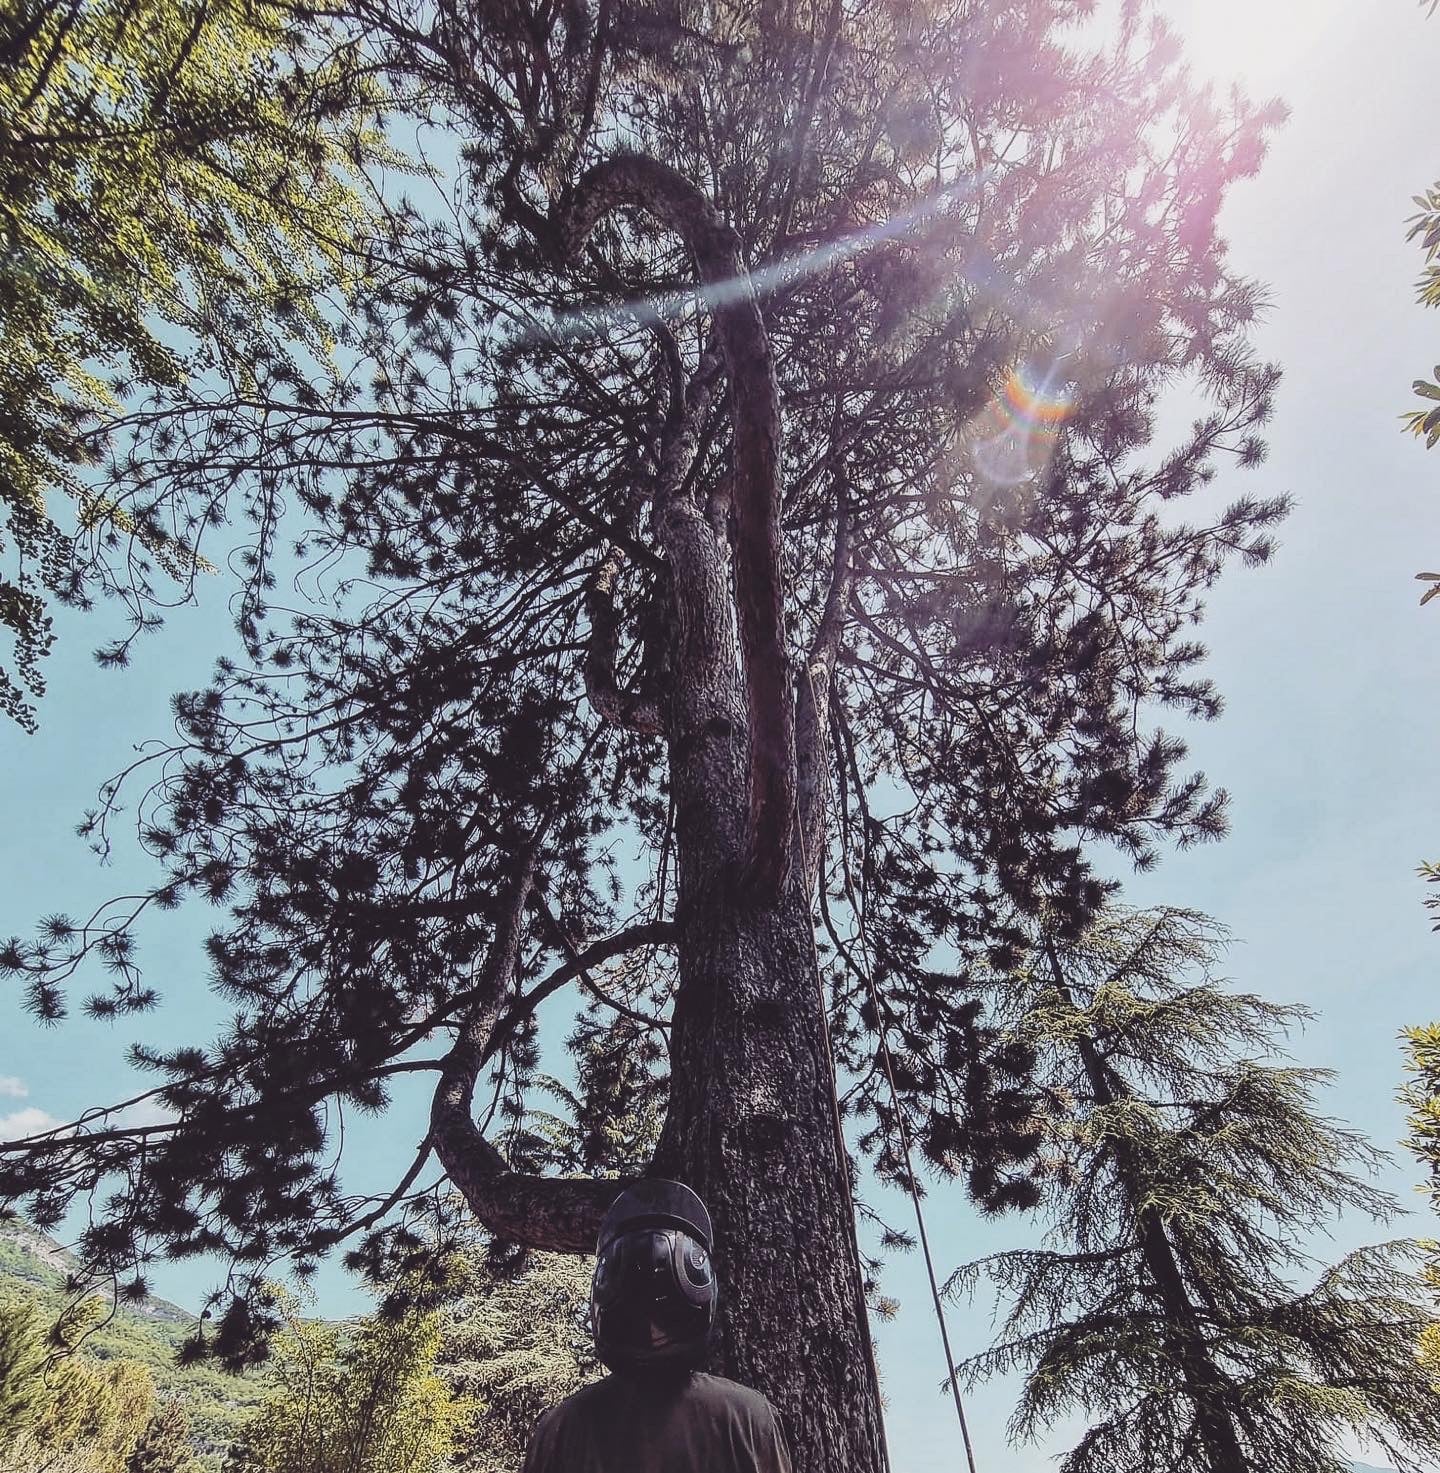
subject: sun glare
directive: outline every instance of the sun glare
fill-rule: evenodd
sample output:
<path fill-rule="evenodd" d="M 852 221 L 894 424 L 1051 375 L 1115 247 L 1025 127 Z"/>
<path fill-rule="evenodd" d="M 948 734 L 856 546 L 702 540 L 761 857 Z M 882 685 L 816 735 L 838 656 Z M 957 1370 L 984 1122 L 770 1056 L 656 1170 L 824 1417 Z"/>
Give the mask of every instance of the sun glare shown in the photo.
<path fill-rule="evenodd" d="M 1353 12 L 1354 0 L 1167 0 L 1160 8 L 1184 40 L 1186 55 L 1198 73 L 1224 87 L 1236 81 L 1258 99 L 1278 94 L 1292 97 L 1304 88 L 1311 59 L 1327 29 L 1340 23 L 1347 11 Z"/>

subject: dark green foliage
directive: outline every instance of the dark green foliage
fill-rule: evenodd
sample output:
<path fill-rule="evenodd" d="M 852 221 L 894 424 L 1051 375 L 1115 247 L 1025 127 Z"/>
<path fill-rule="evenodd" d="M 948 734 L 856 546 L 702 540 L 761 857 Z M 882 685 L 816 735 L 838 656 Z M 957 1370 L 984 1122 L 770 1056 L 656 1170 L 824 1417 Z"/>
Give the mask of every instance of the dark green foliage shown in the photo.
<path fill-rule="evenodd" d="M 96 1273 L 125 1272 L 143 1253 L 219 1254 L 237 1267 L 200 1352 L 246 1364 L 275 1326 L 262 1277 L 286 1257 L 303 1273 L 353 1235 L 352 1263 L 372 1276 L 407 1255 L 431 1139 L 416 1120 L 417 1161 L 394 1193 L 347 1194 L 335 1161 L 342 1110 L 383 1110 L 394 1075 L 436 1068 L 469 1005 L 522 855 L 537 875 L 513 979 L 485 1055 L 495 1093 L 477 1107 L 512 1167 L 556 1167 L 555 1145 L 526 1113 L 538 1059 L 533 1014 L 548 979 L 570 969 L 603 1005 L 581 1028 L 580 1166 L 623 1170 L 640 1146 L 614 1126 L 632 1103 L 658 1111 L 667 1083 L 658 1038 L 676 991 L 676 829 L 671 777 L 690 757 L 648 730 L 606 726 L 588 696 L 597 572 L 616 558 L 614 677 L 641 698 L 674 690 L 686 652 L 650 493 L 678 453 L 686 506 L 734 536 L 725 376 L 703 312 L 609 308 L 691 283 L 694 263 L 676 236 L 632 212 L 612 215 L 578 265 L 563 263 L 555 223 L 576 180 L 623 141 L 705 189 L 759 278 L 783 417 L 781 548 L 790 657 L 799 672 L 829 607 L 838 659 L 819 722 L 831 735 L 822 871 L 835 1051 L 881 1172 L 895 1174 L 895 1121 L 876 1081 L 877 1028 L 886 1027 L 913 1133 L 936 1171 L 963 1174 L 986 1209 L 1027 1204 L 1038 1192 L 1029 1060 L 983 1022 L 976 976 L 1023 953 L 1027 918 L 1046 910 L 1062 938 L 1080 935 L 1108 892 L 1086 849 L 1103 840 L 1146 866 L 1164 846 L 1218 836 L 1225 806 L 1160 722 L 1219 711 L 1192 628 L 1224 567 L 1266 560 L 1283 498 L 1200 496 L 1221 464 L 1256 465 L 1277 374 L 1247 342 L 1263 293 L 1229 266 L 1214 221 L 1227 186 L 1257 169 L 1275 114 L 1194 91 L 1170 35 L 1138 14 L 1094 51 L 1076 41 L 1084 0 L 809 5 L 786 22 L 742 4 L 471 9 L 365 0 L 353 22 L 401 101 L 465 144 L 452 192 L 409 201 L 334 324 L 344 372 L 265 357 L 251 384 L 169 407 L 117 446 L 117 478 L 222 501 L 240 486 L 255 520 L 235 651 L 206 690 L 176 697 L 177 736 L 110 785 L 86 832 L 103 849 L 132 782 L 155 885 L 78 927 L 60 916 L 0 952 L 38 1018 L 60 1018 L 73 974 L 98 964 L 106 975 L 84 1005 L 102 1017 L 154 1004 L 135 938 L 139 916 L 197 898 L 223 908 L 207 961 L 235 1021 L 207 1044 L 134 1054 L 173 1120 L 144 1128 L 92 1121 L 73 1135 L 0 1145 L 0 1190 L 46 1225 L 102 1178 L 118 1185 L 81 1244 Z M 1063 434 L 1023 420 L 996 439 L 987 427 L 1031 370 L 1063 389 Z M 1177 444 L 1154 445 L 1159 395 L 1186 382 L 1207 406 Z M 587 976 L 575 953 L 634 926 L 649 943 Z M 986 458 L 1002 440 L 1021 456 L 1003 475 Z"/>
<path fill-rule="evenodd" d="M 125 1465 L 125 1473 L 192 1473 L 196 1466 L 190 1439 L 189 1419 L 182 1405 L 172 1399 L 159 1402 Z"/>
<path fill-rule="evenodd" d="M 44 1333 L 40 1317 L 30 1306 L 14 1300 L 0 1300 L 0 1448 L 7 1447 L 34 1419 L 42 1399 L 39 1373 L 45 1358 Z"/>
<path fill-rule="evenodd" d="M 453 1389 L 484 1409 L 457 1447 L 455 1466 L 464 1473 L 512 1473 L 520 1464 L 533 1427 L 541 1413 L 603 1372 L 595 1359 L 588 1316 L 591 1262 L 567 1255 L 533 1254 L 516 1276 L 497 1272 L 484 1255 L 476 1253 L 465 1289 L 443 1312 L 439 1371 Z"/>
<path fill-rule="evenodd" d="M 1008 1309 L 1000 1342 L 964 1366 L 970 1379 L 1017 1369 L 1026 1376 L 1012 1430 L 1025 1438 L 1078 1411 L 1091 1426 L 1060 1466 L 1067 1473 L 1343 1473 L 1348 1465 L 1336 1449 L 1343 1435 L 1371 1437 L 1408 1470 L 1440 1452 L 1440 1397 L 1416 1365 L 1417 1343 L 1434 1316 L 1416 1269 L 1416 1244 L 1390 1244 L 1353 1253 L 1301 1291 L 1293 1280 L 1315 1270 L 1301 1244 L 1347 1208 L 1384 1221 L 1397 1205 L 1363 1179 L 1376 1154 L 1357 1134 L 1315 1113 L 1313 1095 L 1325 1073 L 1274 1062 L 1277 1038 L 1305 1012 L 1227 991 L 1210 975 L 1225 940 L 1215 923 L 1188 911 L 1107 912 L 1075 943 L 1041 942 L 1003 982 L 1014 1038 L 1037 1055 L 1037 1080 L 1044 1085 L 1045 1204 L 1052 1247 L 1011 1251 L 967 1266 L 949 1281 L 952 1294 L 988 1277 Z"/>
<path fill-rule="evenodd" d="M 270 1473 L 435 1473 L 449 1458 L 457 1433 L 470 1421 L 475 1409 L 465 1398 L 454 1396 L 435 1370 L 440 1335 L 436 1315 L 423 1313 L 379 1314 L 340 1324 L 297 1318 L 287 1304 L 284 1333 L 278 1337 L 269 1397 L 239 1435 L 227 1458 L 226 1469 Z"/>
<path fill-rule="evenodd" d="M 646 1023 L 638 1008 L 631 1017 L 607 1015 L 606 1005 L 591 999 L 567 1043 L 576 1065 L 576 1086 L 573 1091 L 548 1075 L 535 1078 L 538 1088 L 562 1107 L 563 1115 L 532 1107 L 519 1117 L 511 1142 L 512 1157 L 560 1174 L 594 1172 L 623 1176 L 641 1174 L 652 1158 L 663 1119 L 664 1081 L 659 1071 L 665 1056 L 664 1027 Z M 654 1007 L 655 999 L 642 996 L 637 1001 Z"/>

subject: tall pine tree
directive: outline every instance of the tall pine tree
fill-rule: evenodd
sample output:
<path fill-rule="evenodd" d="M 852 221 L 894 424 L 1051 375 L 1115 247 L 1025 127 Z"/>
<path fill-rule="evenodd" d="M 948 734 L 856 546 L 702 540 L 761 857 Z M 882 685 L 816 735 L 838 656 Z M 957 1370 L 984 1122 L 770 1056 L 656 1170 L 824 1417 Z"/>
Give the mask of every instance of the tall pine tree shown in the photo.
<path fill-rule="evenodd" d="M 1415 1271 L 1416 1244 L 1389 1244 L 1352 1253 L 1302 1291 L 1294 1280 L 1315 1268 L 1304 1245 L 1345 1209 L 1384 1221 L 1398 1206 L 1364 1179 L 1376 1155 L 1358 1135 L 1315 1113 L 1313 1094 L 1326 1073 L 1273 1061 L 1278 1038 L 1305 1012 L 1226 990 L 1212 976 L 1224 935 L 1208 918 L 1186 911 L 1131 912 L 1108 910 L 1074 943 L 1044 939 L 1007 983 L 1013 1046 L 1033 1053 L 1045 1096 L 1047 1247 L 1004 1252 L 961 1269 L 947 1287 L 955 1294 L 987 1277 L 1007 1307 L 1002 1338 L 964 1368 L 971 1378 L 1019 1369 L 1025 1381 L 1011 1430 L 1027 1439 L 1069 1413 L 1088 1418 L 1091 1427 L 1060 1464 L 1065 1473 L 1346 1473 L 1343 1438 L 1375 1439 L 1403 1468 L 1419 1469 L 1440 1452 L 1440 1397 L 1415 1365 L 1417 1344 L 1434 1317 Z"/>
<path fill-rule="evenodd" d="M 268 357 L 250 385 L 135 421 L 115 473 L 251 517 L 237 649 L 207 690 L 177 698 L 178 738 L 107 789 L 89 832 L 103 848 L 131 782 L 140 785 L 138 836 L 160 868 L 149 892 L 0 949 L 40 1018 L 60 1016 L 69 979 L 93 959 L 110 971 L 86 1006 L 103 1017 L 154 1003 L 135 945 L 141 917 L 197 896 L 228 907 L 208 959 L 235 1023 L 211 1043 L 137 1055 L 175 1119 L 147 1126 L 94 1116 L 74 1132 L 0 1144 L 0 1191 L 51 1223 L 100 1179 L 119 1184 L 81 1243 L 97 1272 L 152 1254 L 220 1253 L 237 1266 L 207 1345 L 234 1363 L 255 1356 L 268 1329 L 262 1267 L 287 1254 L 303 1269 L 347 1241 L 358 1266 L 377 1266 L 436 1161 L 490 1231 L 542 1250 L 586 1253 L 628 1162 L 603 1120 L 638 1092 L 665 1110 L 647 1170 L 686 1179 L 712 1206 L 725 1296 L 713 1366 L 768 1392 L 792 1429 L 799 1468 L 875 1473 L 886 1461 L 834 1071 L 853 1070 L 869 1152 L 893 1171 L 897 1122 L 874 1088 L 877 1021 L 858 971 L 875 976 L 914 1136 L 992 1208 L 1034 1199 L 1034 1113 L 1022 1065 L 986 1029 L 971 969 L 1013 958 L 1042 902 L 1076 936 L 1105 897 L 1085 849 L 1101 839 L 1148 864 L 1164 844 L 1220 834 L 1225 808 L 1159 721 L 1219 711 L 1192 629 L 1226 564 L 1264 561 L 1283 501 L 1211 492 L 1217 466 L 1255 466 L 1276 375 L 1248 346 L 1261 292 L 1228 265 L 1214 219 L 1230 184 L 1257 169 L 1273 115 L 1196 90 L 1149 7 L 1128 2 L 1110 31 L 1086 26 L 1087 0 L 766 0 L 762 5 L 357 0 L 344 23 L 458 165 L 445 197 L 415 196 L 336 324 L 343 372 Z M 593 1155 L 563 1175 L 519 1127 L 539 1059 L 535 1010 L 563 986 L 597 1000 L 604 1032 L 655 1043 L 647 1070 L 597 1069 L 581 1096 Z M 334 1164 L 341 1111 L 382 1109 L 405 1074 L 430 1077 L 430 1107 L 392 1189 L 357 1199 Z M 1205 408 L 1174 443 L 1155 444 L 1158 396 L 1186 384 Z M 816 903 L 840 969 L 822 976 Z"/>

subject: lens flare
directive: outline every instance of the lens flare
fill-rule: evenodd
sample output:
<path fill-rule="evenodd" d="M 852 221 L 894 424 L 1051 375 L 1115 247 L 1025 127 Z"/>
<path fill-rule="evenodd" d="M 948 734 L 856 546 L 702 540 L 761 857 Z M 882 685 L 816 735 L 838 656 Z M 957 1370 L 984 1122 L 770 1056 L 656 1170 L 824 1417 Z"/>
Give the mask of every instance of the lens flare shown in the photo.
<path fill-rule="evenodd" d="M 1013 486 L 1029 480 L 1048 464 L 1064 424 L 1075 407 L 1063 369 L 1057 361 L 1042 372 L 1030 364 L 1021 364 L 1012 369 L 998 392 L 967 428 L 972 464 L 985 479 L 996 485 Z"/>
<path fill-rule="evenodd" d="M 524 342 L 601 338 L 617 327 L 646 326 L 683 320 L 701 307 L 719 309 L 751 296 L 766 297 L 802 278 L 824 274 L 829 269 L 876 246 L 905 235 L 909 230 L 979 192 L 994 172 L 987 165 L 886 220 L 856 230 L 840 238 L 726 280 L 597 308 L 580 308 L 527 324 L 519 335 Z"/>

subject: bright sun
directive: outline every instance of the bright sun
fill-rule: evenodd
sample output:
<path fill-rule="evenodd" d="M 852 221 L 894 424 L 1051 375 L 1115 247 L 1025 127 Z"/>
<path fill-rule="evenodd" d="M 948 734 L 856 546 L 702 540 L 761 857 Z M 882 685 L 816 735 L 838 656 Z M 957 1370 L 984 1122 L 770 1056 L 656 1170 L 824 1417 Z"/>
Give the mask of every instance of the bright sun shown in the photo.
<path fill-rule="evenodd" d="M 1223 85 L 1237 80 L 1255 97 L 1294 93 L 1304 87 L 1309 61 L 1328 32 L 1354 16 L 1354 0 L 1161 0 L 1160 8 L 1184 39 L 1186 53 L 1197 72 Z"/>

